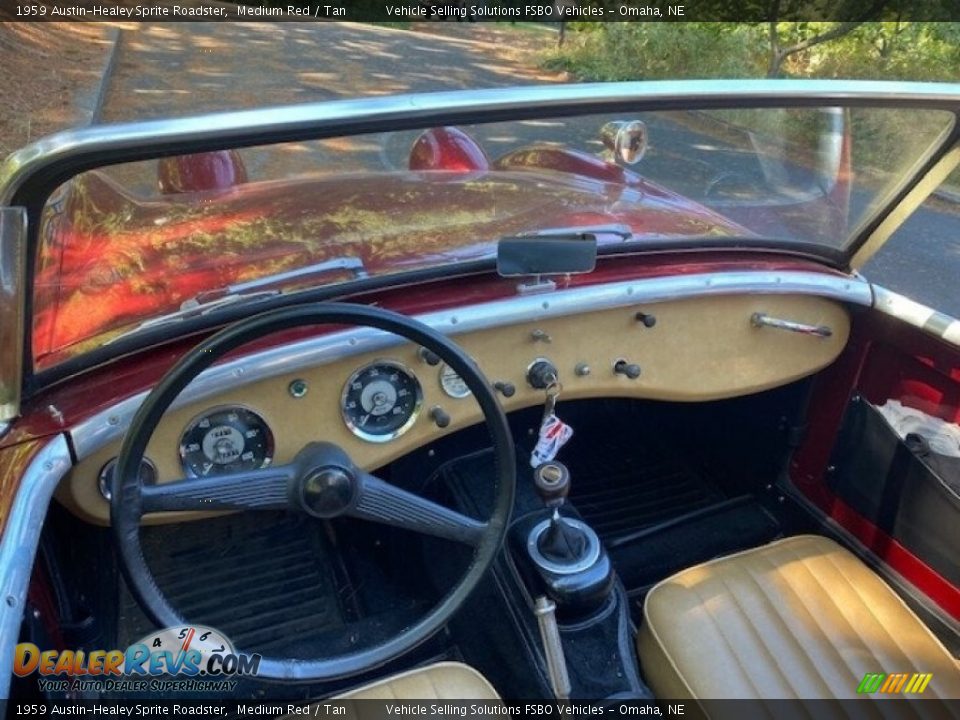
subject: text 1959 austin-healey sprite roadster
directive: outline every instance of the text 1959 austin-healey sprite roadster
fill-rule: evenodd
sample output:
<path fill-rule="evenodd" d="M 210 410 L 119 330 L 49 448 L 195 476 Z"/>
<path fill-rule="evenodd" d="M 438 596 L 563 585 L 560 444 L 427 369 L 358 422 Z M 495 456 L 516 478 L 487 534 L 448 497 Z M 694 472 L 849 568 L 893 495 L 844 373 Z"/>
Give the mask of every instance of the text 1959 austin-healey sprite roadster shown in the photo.
<path fill-rule="evenodd" d="M 960 86 L 758 81 L 580 85 L 399 96 L 89 128 L 48 137 L 11 156 L 0 171 L 0 685 L 3 695 L 25 702 L 139 697 L 540 699 L 602 702 L 801 698 L 922 699 L 904 712 L 957 713 L 960 682 L 960 323 L 870 282 L 857 271 L 960 161 Z"/>

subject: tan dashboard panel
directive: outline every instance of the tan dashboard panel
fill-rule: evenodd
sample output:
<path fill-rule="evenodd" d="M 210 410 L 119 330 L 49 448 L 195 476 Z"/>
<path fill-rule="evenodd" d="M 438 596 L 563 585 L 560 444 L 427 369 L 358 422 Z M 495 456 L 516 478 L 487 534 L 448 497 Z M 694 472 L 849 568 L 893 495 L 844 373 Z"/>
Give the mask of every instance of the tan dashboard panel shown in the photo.
<path fill-rule="evenodd" d="M 553 318 L 453 336 L 478 363 L 490 382 L 503 381 L 516 385 L 516 395 L 499 399 L 507 411 L 543 403 L 545 393 L 530 388 L 525 379 L 526 368 L 539 357 L 549 358 L 558 369 L 563 387 L 560 408 L 564 399 L 599 397 L 630 397 L 689 402 L 703 401 L 748 394 L 778 386 L 813 373 L 832 362 L 845 346 L 849 333 L 849 315 L 842 304 L 818 297 L 783 295 L 732 295 L 668 301 Z M 217 398 L 179 408 L 164 417 L 146 453 L 156 465 L 161 483 L 183 477 L 178 450 L 182 433 L 195 416 L 216 406 L 237 405 L 256 411 L 271 426 L 275 444 L 274 463 L 287 463 L 308 442 L 322 440 L 340 444 L 360 467 L 373 470 L 442 436 L 483 420 L 474 398 L 453 399 L 440 388 L 440 368 L 422 362 L 415 346 L 404 344 L 379 353 L 356 355 L 303 371 L 239 385 Z M 372 443 L 352 434 L 341 416 L 341 396 L 345 382 L 357 369 L 380 358 L 400 362 L 416 374 L 423 389 L 422 411 L 406 433 L 388 442 Z M 109 507 L 96 487 L 100 467 L 119 452 L 119 442 L 103 448 L 78 464 L 58 489 L 57 499 L 83 517 L 96 523 L 108 524 Z M 769 327 L 757 328 L 750 321 L 754 313 L 811 325 L 831 327 L 832 336 L 824 338 Z M 632 380 L 613 371 L 618 359 L 641 366 L 640 377 Z M 452 418 L 448 427 L 439 429 L 428 413 L 438 405 Z M 309 391 L 301 398 L 293 398 L 287 387 L 297 378 L 306 381 Z M 638 311 L 656 316 L 656 325 L 648 328 L 636 318 Z M 173 513 L 161 516 L 163 521 L 180 521 L 189 515 Z M 577 365 L 590 366 L 589 375 L 575 374 Z"/>

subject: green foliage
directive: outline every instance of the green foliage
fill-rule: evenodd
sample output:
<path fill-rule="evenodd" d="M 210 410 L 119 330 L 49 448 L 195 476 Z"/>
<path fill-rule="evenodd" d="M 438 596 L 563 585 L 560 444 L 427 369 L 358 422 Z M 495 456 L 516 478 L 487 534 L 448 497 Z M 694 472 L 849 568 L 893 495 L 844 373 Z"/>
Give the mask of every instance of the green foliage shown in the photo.
<path fill-rule="evenodd" d="M 827 43 L 797 57 L 790 67 L 791 74 L 814 77 L 938 81 L 954 81 L 960 78 L 960 23 L 911 23 L 882 22 L 863 24 L 847 37 Z"/>
<path fill-rule="evenodd" d="M 692 23 L 573 23 L 565 47 L 551 51 L 543 60 L 548 67 L 565 70 L 582 79 L 604 81 L 618 80 L 763 77 L 768 73 L 772 46 L 768 24 Z M 778 69 L 783 76 L 792 77 L 938 81 L 960 81 L 960 22 L 864 22 L 847 33 L 788 54 Z M 898 148 L 910 135 L 926 138 L 943 126 L 943 118 L 934 113 L 922 114 L 902 112 L 870 113 L 854 113 L 851 120 L 856 138 L 854 161 L 858 167 L 885 168 L 900 155 L 888 158 L 889 148 Z M 831 31 L 838 23 L 826 22 L 783 22 L 776 25 L 776 48 L 802 47 L 806 41 Z M 949 183 L 960 186 L 960 169 L 952 174 Z"/>
<path fill-rule="evenodd" d="M 772 44 L 767 23 L 637 23 L 570 23 L 566 46 L 549 52 L 544 61 L 548 67 L 567 70 L 582 79 L 601 80 L 764 77 L 768 69 Z M 960 81 L 960 22 L 864 22 L 848 33 L 787 55 L 780 70 L 787 77 Z M 792 48 L 835 29 L 837 22 L 781 22 L 776 25 L 777 48 Z"/>
<path fill-rule="evenodd" d="M 633 23 L 593 23 L 594 31 L 572 33 L 566 47 L 552 53 L 545 60 L 548 67 L 567 70 L 585 79 L 607 81 L 613 80 L 693 78 L 748 77 L 763 73 L 762 33 L 757 26 L 718 23 Z"/>

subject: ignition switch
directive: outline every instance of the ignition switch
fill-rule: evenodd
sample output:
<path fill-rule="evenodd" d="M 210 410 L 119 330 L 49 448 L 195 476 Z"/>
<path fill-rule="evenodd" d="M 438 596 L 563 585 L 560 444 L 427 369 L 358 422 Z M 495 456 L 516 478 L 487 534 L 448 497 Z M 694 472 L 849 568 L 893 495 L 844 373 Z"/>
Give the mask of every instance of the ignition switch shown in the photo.
<path fill-rule="evenodd" d="M 544 390 L 558 382 L 559 378 L 558 371 L 552 362 L 544 358 L 538 358 L 529 367 L 527 371 L 527 380 L 531 387 L 535 389 Z"/>

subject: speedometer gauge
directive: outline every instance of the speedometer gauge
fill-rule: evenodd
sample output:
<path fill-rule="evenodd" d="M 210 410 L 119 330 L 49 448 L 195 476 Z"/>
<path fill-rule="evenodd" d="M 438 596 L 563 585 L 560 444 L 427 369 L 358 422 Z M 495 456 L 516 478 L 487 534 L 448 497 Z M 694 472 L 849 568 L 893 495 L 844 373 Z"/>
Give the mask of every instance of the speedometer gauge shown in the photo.
<path fill-rule="evenodd" d="M 399 436 L 411 427 L 419 414 L 422 402 L 422 389 L 415 375 L 400 363 L 387 360 L 380 360 L 357 370 L 348 380 L 344 387 L 341 402 L 342 415 L 347 426 L 357 436 L 372 442 L 385 442 Z"/>
<path fill-rule="evenodd" d="M 273 454 L 273 435 L 267 423 L 256 413 L 245 408 L 231 406 L 211 409 L 193 420 L 182 434 L 179 450 L 183 469 L 188 477 L 203 477 L 231 472 L 258 469 L 270 464 Z"/>

